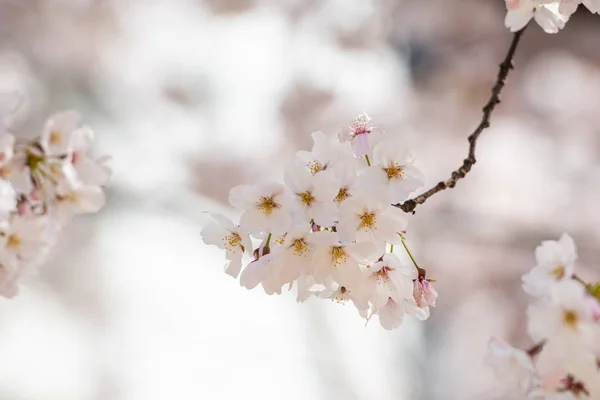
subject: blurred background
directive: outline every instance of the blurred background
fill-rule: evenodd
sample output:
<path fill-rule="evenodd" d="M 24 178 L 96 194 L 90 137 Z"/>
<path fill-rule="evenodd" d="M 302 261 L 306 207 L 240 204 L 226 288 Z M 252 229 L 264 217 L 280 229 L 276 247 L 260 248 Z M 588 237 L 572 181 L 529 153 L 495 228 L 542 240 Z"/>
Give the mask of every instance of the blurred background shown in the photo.
<path fill-rule="evenodd" d="M 467 154 L 466 138 L 478 122 L 490 89 L 512 37 L 503 24 L 506 9 L 500 0 L 0 0 L 0 91 L 20 91 L 26 100 L 15 116 L 14 131 L 20 135 L 36 135 L 51 112 L 76 108 L 97 133 L 96 155 L 112 154 L 114 175 L 106 207 L 96 216 L 78 218 L 61 239 L 50 261 L 14 300 L 0 299 L 0 400 L 103 400 L 238 399 L 452 400 L 504 398 L 483 362 L 488 337 L 494 334 L 524 348 L 531 345 L 525 334 L 525 297 L 520 287 L 520 276 L 534 265 L 533 250 L 539 242 L 569 231 L 580 248 L 579 275 L 587 280 L 600 279 L 598 264 L 600 184 L 600 18 L 580 9 L 560 35 L 546 35 L 535 25 L 526 32 L 491 127 L 479 139 L 477 167 L 454 189 L 433 197 L 410 218 L 409 239 L 419 262 L 437 282 L 440 300 L 426 324 L 408 318 L 399 330 L 387 332 L 374 321 L 366 327 L 353 307 L 315 300 L 297 306 L 293 293 L 269 298 L 261 290 L 247 291 L 222 271 L 223 253 L 202 243 L 199 233 L 209 210 L 237 217 L 226 203 L 229 187 L 267 177 L 279 179 L 284 162 L 299 149 L 310 149 L 313 130 L 335 134 L 361 112 L 368 112 L 377 124 L 404 137 L 414 149 L 430 186 L 447 177 Z"/>

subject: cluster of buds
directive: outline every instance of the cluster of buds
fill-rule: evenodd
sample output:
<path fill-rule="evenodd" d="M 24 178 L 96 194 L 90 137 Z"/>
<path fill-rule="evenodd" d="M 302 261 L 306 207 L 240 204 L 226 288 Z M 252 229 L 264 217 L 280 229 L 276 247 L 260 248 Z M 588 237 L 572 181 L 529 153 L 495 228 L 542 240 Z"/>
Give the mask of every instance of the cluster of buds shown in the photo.
<path fill-rule="evenodd" d="M 237 186 L 230 191 L 229 203 L 243 212 L 238 225 L 221 215 L 213 215 L 213 221 L 202 230 L 204 242 L 226 250 L 225 271 L 233 277 L 240 275 L 240 284 L 250 290 L 261 284 L 266 294 L 281 294 L 285 284 L 290 290 L 295 284 L 299 303 L 311 297 L 330 299 L 341 303 L 352 302 L 366 320 L 377 314 L 383 328 L 392 329 L 400 325 L 406 313 L 425 320 L 429 315 L 429 307 L 435 305 L 437 293 L 411 256 L 412 264 L 405 263 L 394 252 L 394 248 L 408 252 L 404 238 L 406 223 L 403 212 L 390 204 L 402 202 L 424 182 L 421 172 L 413 166 L 413 156 L 403 139 L 372 126 L 368 115 L 362 114 L 334 141 L 321 132 L 312 133 L 314 144 L 311 151 L 301 151 L 285 166 L 284 183 L 268 183 Z M 242 272 L 244 253 L 248 256 L 248 262 Z"/>
<path fill-rule="evenodd" d="M 565 26 L 572 14 L 578 9 L 579 5 L 584 5 L 591 13 L 600 13 L 600 0 L 506 0 L 507 12 L 505 24 L 512 32 L 522 30 L 532 18 L 548 33 L 556 33 Z"/>
<path fill-rule="evenodd" d="M 565 400 L 572 399 L 600 399 L 600 286 L 587 284 L 574 274 L 574 267 L 576 259 L 576 248 L 572 238 L 565 234 L 557 241 L 545 241 L 535 250 L 537 265 L 523 277 L 523 290 L 531 296 L 532 300 L 527 311 L 529 335 L 536 344 L 529 350 L 517 349 L 498 339 L 492 338 L 489 343 L 488 364 L 493 367 L 500 382 L 510 389 L 530 398 Z"/>
<path fill-rule="evenodd" d="M 32 140 L 18 141 L 5 124 L 0 131 L 0 296 L 11 297 L 17 293 L 19 280 L 25 275 L 35 271 L 45 260 L 60 231 L 75 215 L 96 212 L 104 205 L 105 199 L 103 188 L 108 183 L 111 172 L 105 164 L 108 158 L 94 159 L 86 154 L 93 142 L 93 132 L 88 126 L 79 126 L 79 115 L 69 111 L 55 114 L 48 119 L 40 135 Z"/>

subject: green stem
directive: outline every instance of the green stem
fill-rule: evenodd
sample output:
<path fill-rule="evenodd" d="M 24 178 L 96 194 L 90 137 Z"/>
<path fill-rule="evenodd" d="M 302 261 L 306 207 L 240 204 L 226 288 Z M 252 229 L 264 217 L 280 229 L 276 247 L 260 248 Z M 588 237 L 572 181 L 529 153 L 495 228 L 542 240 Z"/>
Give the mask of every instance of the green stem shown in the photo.
<path fill-rule="evenodd" d="M 265 246 L 265 247 L 269 247 L 270 242 L 272 235 L 273 234 L 269 233 Z"/>
<path fill-rule="evenodd" d="M 419 272 L 421 269 L 419 267 L 410 251 L 406 245 L 404 238 L 401 235 L 401 241 L 403 246 L 407 252 L 415 267 Z"/>
<path fill-rule="evenodd" d="M 392 243 L 390 246 L 390 253 L 393 253 L 394 249 L 394 245 Z"/>
<path fill-rule="evenodd" d="M 369 167 L 371 166 L 370 160 L 368 156 L 368 155 L 365 154 L 365 158 Z"/>

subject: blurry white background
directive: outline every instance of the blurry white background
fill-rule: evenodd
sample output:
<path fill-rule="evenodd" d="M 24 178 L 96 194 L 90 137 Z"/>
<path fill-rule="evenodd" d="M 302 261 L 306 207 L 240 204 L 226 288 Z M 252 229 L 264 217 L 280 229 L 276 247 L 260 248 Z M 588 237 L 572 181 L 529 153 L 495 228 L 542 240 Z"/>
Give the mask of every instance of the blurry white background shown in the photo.
<path fill-rule="evenodd" d="M 318 129 L 333 135 L 363 110 L 378 124 L 404 137 L 413 146 L 430 185 L 445 177 L 466 156 L 468 134 L 475 126 L 512 35 L 503 27 L 504 1 L 467 0 L 62 0 L 0 0 L 0 91 L 20 90 L 27 99 L 16 115 L 15 132 L 25 136 L 40 129 L 46 115 L 58 109 L 76 108 L 97 132 L 96 154 L 112 154 L 114 175 L 107 206 L 98 216 L 80 218 L 66 233 L 51 260 L 14 300 L 0 300 L 0 400 L 51 400 L 260 399 L 453 400 L 498 398 L 491 374 L 481 366 L 486 343 L 492 333 L 525 346 L 520 275 L 532 266 L 535 244 L 569 231 L 580 246 L 582 277 L 600 278 L 597 260 L 600 189 L 600 116 L 596 106 L 600 87 L 600 23 L 582 10 L 559 36 L 549 36 L 534 28 L 527 31 L 501 105 L 478 145 L 478 163 L 469 177 L 452 190 L 433 198 L 410 218 L 410 237 L 415 254 L 439 282 L 440 302 L 426 324 L 408 319 L 402 328 L 387 333 L 376 322 L 366 327 L 353 308 L 320 301 L 297 305 L 292 294 L 269 298 L 259 290 L 248 292 L 222 271 L 223 254 L 202 244 L 199 234 L 208 210 L 236 216 L 226 203 L 229 187 L 265 177 L 279 179 L 283 163 L 298 150 L 310 148 L 310 133 Z"/>

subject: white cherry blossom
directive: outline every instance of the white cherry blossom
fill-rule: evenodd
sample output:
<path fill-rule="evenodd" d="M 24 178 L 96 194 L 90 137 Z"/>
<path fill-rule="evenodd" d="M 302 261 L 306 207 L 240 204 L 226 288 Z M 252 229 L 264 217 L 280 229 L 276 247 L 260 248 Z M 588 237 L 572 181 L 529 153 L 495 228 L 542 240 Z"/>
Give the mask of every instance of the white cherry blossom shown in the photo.
<path fill-rule="evenodd" d="M 219 214 L 211 214 L 212 220 L 201 232 L 202 238 L 206 244 L 214 245 L 226 251 L 225 273 L 237 278 L 241 270 L 242 264 L 242 258 L 245 252 L 251 256 L 252 250 L 252 244 L 248 235 L 240 232 L 239 227 L 234 225 L 227 217 Z"/>
<path fill-rule="evenodd" d="M 352 149 L 346 144 L 333 142 L 322 132 L 318 131 L 311 134 L 314 143 L 311 152 L 302 150 L 296 153 L 297 156 L 312 174 L 316 174 L 322 171 L 330 170 L 335 167 L 342 164 L 349 164 L 353 162 Z"/>
<path fill-rule="evenodd" d="M 263 232 L 271 233 L 275 236 L 279 236 L 286 232 L 292 225 L 292 219 L 290 207 L 291 203 L 290 193 L 284 185 L 277 183 L 265 183 L 254 186 L 248 185 L 242 185 L 235 187 L 230 191 L 229 202 L 234 206 L 244 211 L 240 219 L 240 226 L 242 230 L 251 234 L 257 234 Z"/>
<path fill-rule="evenodd" d="M 544 351 L 554 359 L 559 362 L 575 353 L 585 350 L 597 342 L 600 332 L 596 323 L 593 318 L 592 311 L 585 300 L 585 289 L 578 283 L 574 281 L 565 281 L 553 286 L 550 300 L 531 304 L 527 310 L 528 320 L 528 331 L 533 340 L 537 342 L 544 340 L 547 342 Z"/>
<path fill-rule="evenodd" d="M 36 268 L 43 263 L 61 230 L 75 214 L 96 212 L 104 205 L 105 199 L 102 187 L 107 184 L 110 171 L 105 164 L 101 166 L 105 176 L 100 180 L 89 179 L 89 171 L 95 161 L 81 163 L 85 160 L 91 160 L 86 153 L 90 148 L 93 137 L 89 128 L 80 128 L 78 114 L 71 111 L 57 113 L 49 119 L 40 135 L 32 140 L 24 140 L 17 143 L 12 135 L 4 132 L 0 135 L 0 249 L 0 296 L 11 297 L 17 293 L 19 282 L 28 271 L 34 273 Z M 85 137 L 85 146 L 79 143 Z M 86 169 L 80 167 L 87 163 Z"/>
<path fill-rule="evenodd" d="M 375 146 L 371 163 L 371 167 L 366 170 L 362 180 L 368 185 L 379 185 L 385 188 L 389 194 L 389 202 L 396 203 L 402 202 L 407 199 L 408 195 L 423 185 L 424 181 L 424 177 L 420 170 L 413 166 L 414 156 L 407 148 L 405 143 L 396 137 L 392 139 L 384 140 Z"/>
<path fill-rule="evenodd" d="M 556 283 L 571 279 L 574 271 L 574 267 L 577 256 L 576 246 L 573 240 L 569 235 L 564 233 L 558 241 L 545 241 L 535 249 L 535 253 L 537 265 L 528 273 L 522 277 L 524 291 L 529 294 L 535 296 L 546 296 Z"/>
<path fill-rule="evenodd" d="M 320 283 L 327 282 L 330 277 L 332 279 L 349 290 L 361 290 L 362 282 L 364 276 L 359 262 L 370 258 L 375 250 L 375 244 L 368 242 L 359 243 L 347 242 L 341 242 L 337 233 L 323 231 L 314 233 L 311 240 L 316 247 L 311 261 L 314 269 L 315 280 Z"/>
<path fill-rule="evenodd" d="M 402 211 L 386 202 L 387 196 L 383 196 L 372 193 L 366 193 L 359 196 L 349 199 L 340 206 L 340 220 L 337 227 L 341 240 L 346 241 L 370 242 L 377 243 L 381 246 L 384 242 L 399 244 L 401 243 L 399 233 L 405 229 L 407 224 Z"/>
<path fill-rule="evenodd" d="M 5 269 L 12 270 L 19 270 L 24 263 L 34 262 L 40 257 L 45 254 L 51 244 L 48 229 L 50 222 L 47 218 L 41 217 L 27 217 L 15 216 L 11 221 L 9 226 L 4 230 L 0 240 L 0 262 Z"/>
<path fill-rule="evenodd" d="M 314 175 L 305 168 L 301 163 L 299 159 L 293 159 L 286 167 L 284 174 L 284 181 L 293 193 L 295 197 L 295 204 L 298 210 L 297 215 L 299 221 L 313 221 L 318 225 L 328 227 L 333 226 L 337 218 L 338 210 L 334 200 L 338 194 L 340 185 L 337 179 L 333 173 L 329 171 L 323 171 Z"/>
<path fill-rule="evenodd" d="M 506 26 L 513 32 L 523 29 L 531 19 L 534 19 L 542 28 L 546 33 L 556 33 L 564 27 L 569 18 L 571 9 L 562 8 L 563 13 L 559 9 L 561 5 L 561 1 L 557 0 L 506 0 L 507 11 L 508 10 L 505 21 Z"/>
<path fill-rule="evenodd" d="M 380 261 L 368 267 L 368 277 L 365 282 L 361 291 L 365 297 L 369 300 L 373 308 L 377 310 L 386 305 L 390 297 L 398 303 L 408 299 L 412 299 L 413 293 L 413 281 L 416 277 L 416 270 L 412 266 L 404 265 L 398 257 L 394 254 L 389 253 L 384 255 Z"/>

